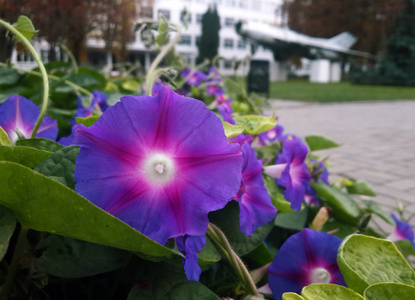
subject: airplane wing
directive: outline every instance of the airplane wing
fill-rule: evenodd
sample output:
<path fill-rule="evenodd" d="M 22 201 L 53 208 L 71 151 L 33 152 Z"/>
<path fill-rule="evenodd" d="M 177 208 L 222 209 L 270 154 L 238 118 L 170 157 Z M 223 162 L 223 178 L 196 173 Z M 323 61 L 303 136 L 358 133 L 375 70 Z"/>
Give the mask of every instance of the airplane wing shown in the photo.
<path fill-rule="evenodd" d="M 304 55 L 307 51 L 310 58 L 331 58 L 338 53 L 342 53 L 357 56 L 373 59 L 377 58 L 369 53 L 348 49 L 356 42 L 357 38 L 348 32 L 344 32 L 330 39 L 316 38 L 301 34 L 287 28 L 282 28 L 258 22 L 248 22 L 242 24 L 238 29 L 238 33 L 242 36 L 254 41 L 270 46 L 275 51 L 288 51 L 286 46 L 297 46 L 299 52 L 298 54 Z M 289 51 L 293 51 L 294 47 L 289 47 Z M 290 55 L 294 53 L 286 53 Z"/>

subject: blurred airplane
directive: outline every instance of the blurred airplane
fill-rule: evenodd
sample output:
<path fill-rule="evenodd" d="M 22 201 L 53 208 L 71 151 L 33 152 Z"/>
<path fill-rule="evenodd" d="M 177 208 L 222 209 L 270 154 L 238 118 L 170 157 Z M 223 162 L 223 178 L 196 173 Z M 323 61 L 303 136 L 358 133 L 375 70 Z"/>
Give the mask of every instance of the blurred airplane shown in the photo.
<path fill-rule="evenodd" d="M 376 60 L 376 56 L 363 52 L 349 49 L 358 40 L 355 36 L 348 32 L 344 32 L 329 39 L 311 37 L 294 31 L 287 28 L 282 28 L 258 22 L 249 22 L 245 23 L 241 22 L 237 24 L 236 30 L 241 36 L 249 40 L 259 43 L 272 50 L 277 60 L 284 60 L 289 56 L 294 54 L 311 59 L 326 59 L 335 60 L 340 58 L 342 54 L 347 54 Z"/>

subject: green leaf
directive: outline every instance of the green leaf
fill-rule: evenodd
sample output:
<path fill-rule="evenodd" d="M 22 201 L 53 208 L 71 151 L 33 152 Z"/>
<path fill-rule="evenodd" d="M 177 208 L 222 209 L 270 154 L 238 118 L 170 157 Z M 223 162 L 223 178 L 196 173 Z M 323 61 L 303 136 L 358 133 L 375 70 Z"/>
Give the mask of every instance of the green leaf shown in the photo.
<path fill-rule="evenodd" d="M 310 151 L 314 151 L 332 148 L 338 147 L 341 145 L 325 137 L 321 136 L 314 135 L 310 135 L 305 137 L 305 140 L 308 145 L 310 149 Z"/>
<path fill-rule="evenodd" d="M 366 208 L 365 208 L 367 212 L 375 214 L 381 218 L 388 223 L 393 225 L 395 223 L 391 217 L 383 211 L 380 207 L 375 201 L 369 200 L 363 200 L 361 201 L 365 204 Z"/>
<path fill-rule="evenodd" d="M 16 143 L 17 146 L 21 146 L 30 147 L 51 152 L 55 152 L 60 149 L 64 147 L 64 146 L 53 141 L 48 139 L 40 138 L 31 138 L 29 139 L 25 139 L 17 140 Z"/>
<path fill-rule="evenodd" d="M 371 188 L 370 184 L 363 180 L 356 180 L 350 179 L 352 183 L 351 185 L 346 185 L 346 188 L 349 194 L 354 194 L 370 196 L 376 196 L 376 194 L 372 187 Z"/>
<path fill-rule="evenodd" d="M 234 115 L 232 116 L 234 119 L 236 124 L 234 125 L 245 125 L 244 132 L 245 134 L 250 135 L 255 135 L 269 130 L 275 127 L 276 123 L 275 116 L 273 115 L 269 117 L 262 116 L 258 115 Z"/>
<path fill-rule="evenodd" d="M 46 247 L 47 250 L 43 253 L 41 257 L 35 260 L 35 266 L 45 272 L 58 277 L 67 278 L 76 278 L 90 276 L 116 270 L 126 264 L 131 257 L 130 253 L 119 249 L 95 244 L 79 240 L 57 235 L 51 235 L 41 242 L 41 248 Z"/>
<path fill-rule="evenodd" d="M 34 170 L 53 179 L 70 188 L 74 190 L 75 186 L 74 173 L 76 165 L 76 159 L 79 153 L 79 146 L 73 145 L 74 146 L 65 147 L 59 150 L 54 153 L 40 164 L 34 168 Z"/>
<path fill-rule="evenodd" d="M 210 240 L 209 238 L 206 238 L 206 245 L 205 245 L 200 253 L 198 253 L 199 262 L 198 262 L 200 266 L 202 266 L 210 264 L 218 261 L 221 259 L 221 255 L 219 253 L 216 249 L 216 248 Z"/>
<path fill-rule="evenodd" d="M 92 125 L 98 120 L 100 116 L 91 116 L 87 117 L 83 117 L 85 118 L 77 117 L 76 116 L 76 121 L 78 124 L 82 124 L 86 126 L 86 127 L 90 127 Z"/>
<path fill-rule="evenodd" d="M 15 84 L 19 80 L 20 76 L 18 72 L 12 68 L 0 66 L 0 86 L 3 85 L 11 85 Z M 16 93 L 15 91 L 14 94 Z"/>
<path fill-rule="evenodd" d="M 295 293 L 293 293 L 289 292 L 291 293 L 284 293 L 282 296 L 282 300 L 304 300 L 304 298 L 299 295 Z"/>
<path fill-rule="evenodd" d="M 245 125 L 238 125 L 240 126 L 233 125 L 227 122 L 222 121 L 224 122 L 222 122 L 224 128 L 225 134 L 228 140 L 229 139 L 235 137 L 241 134 L 243 131 L 245 127 Z"/>
<path fill-rule="evenodd" d="M 0 125 L 0 145 L 10 145 L 11 143 L 10 139 L 9 139 L 8 135 L 2 127 Z"/>
<path fill-rule="evenodd" d="M 395 242 L 395 243 L 403 255 L 407 260 L 411 262 L 413 268 L 414 266 L 414 259 L 409 259 L 412 258 L 410 257 L 415 258 L 415 251 L 414 247 L 410 241 L 408 240 L 399 240 Z"/>
<path fill-rule="evenodd" d="M 16 220 L 14 215 L 12 211 L 5 207 L 1 205 L 0 206 L 0 261 L 2 260 L 7 251 L 10 239 L 15 229 L 16 224 Z"/>
<path fill-rule="evenodd" d="M 251 259 L 261 265 L 266 265 L 272 262 L 274 258 L 274 257 L 270 252 L 268 248 L 264 242 L 263 241 L 260 245 L 248 254 L 245 256 Z"/>
<path fill-rule="evenodd" d="M 334 217 L 339 220 L 349 224 L 356 225 L 359 221 L 359 217 L 360 211 L 358 206 L 354 200 L 348 195 L 335 188 L 328 185 L 321 181 L 318 183 L 311 182 L 310 184 L 316 191 L 318 196 L 322 198 L 326 201 L 328 206 L 332 207 L 332 212 Z"/>
<path fill-rule="evenodd" d="M 120 101 L 120 98 L 124 96 L 124 94 L 117 92 L 108 91 L 107 93 L 106 91 L 107 97 L 107 102 L 109 106 L 113 106 L 116 103 Z"/>
<path fill-rule="evenodd" d="M 15 29 L 17 29 L 26 39 L 30 40 L 37 31 L 34 27 L 30 19 L 27 17 L 23 15 L 21 15 L 20 17 L 19 15 L 17 22 L 13 25 Z M 19 42 L 23 42 L 22 41 L 20 38 L 16 37 Z"/>
<path fill-rule="evenodd" d="M 108 213 L 99 208 L 67 187 L 45 176 L 20 165 L 8 162 L 0 162 L 0 173 L 2 177 L 0 184 L 0 203 L 12 209 L 21 223 L 27 227 L 40 231 L 44 231 L 56 234 L 139 253 L 156 259 L 172 255 L 182 255 L 155 242 Z"/>
<path fill-rule="evenodd" d="M 218 263 L 216 264 L 212 264 L 209 269 L 203 271 L 200 277 L 200 282 L 206 286 L 214 292 L 220 295 L 227 291 L 234 289 L 240 282 L 240 278 L 233 268 L 229 264 L 225 263 Z"/>
<path fill-rule="evenodd" d="M 334 235 L 342 239 L 343 239 L 351 234 L 356 233 L 358 229 L 358 227 L 333 219 L 329 219 L 324 225 L 322 231 L 326 232 L 334 230 L 338 230 Z"/>
<path fill-rule="evenodd" d="M 266 188 L 271 198 L 273 204 L 277 209 L 279 214 L 282 213 L 293 213 L 296 211 L 290 208 L 291 203 L 286 200 L 284 196 L 279 190 L 274 178 L 273 178 L 269 176 L 266 176 L 262 179 L 264 179 L 264 185 Z"/>
<path fill-rule="evenodd" d="M 325 283 L 318 283 L 312 284 L 307 286 L 303 288 L 301 294 L 305 300 L 365 300 L 362 296 L 350 289 L 340 285 Z"/>
<path fill-rule="evenodd" d="M 161 46 L 167 43 L 168 41 L 168 22 L 164 16 L 165 15 L 159 14 L 159 21 L 158 34 L 156 40 L 158 45 Z"/>
<path fill-rule="evenodd" d="M 242 256 L 247 254 L 259 246 L 271 230 L 272 228 L 272 221 L 265 225 L 260 227 L 253 233 L 252 237 L 247 236 L 240 231 L 239 220 L 239 204 L 235 201 L 231 201 L 222 209 L 218 211 L 212 212 L 209 215 L 209 221 L 216 225 L 223 231 L 235 252 L 239 255 Z"/>
<path fill-rule="evenodd" d="M 78 68 L 78 74 L 84 74 L 89 76 L 95 79 L 98 84 L 94 85 L 94 89 L 98 89 L 101 90 L 105 88 L 107 83 L 107 81 L 104 75 L 97 71 L 88 67 L 84 67 L 84 66 Z"/>
<path fill-rule="evenodd" d="M 153 265 L 147 266 L 143 263 L 141 267 L 143 270 L 138 277 L 138 280 L 141 284 L 134 285 L 129 294 L 126 300 L 176 300 L 197 299 L 220 300 L 221 298 L 214 294 L 214 293 L 201 283 L 196 281 L 188 281 L 184 275 L 182 270 L 179 271 L 163 264 L 155 266 Z"/>
<path fill-rule="evenodd" d="M 407 300 L 415 298 L 415 287 L 409 285 L 396 283 L 388 283 L 380 283 L 374 284 L 368 287 L 364 292 L 364 296 L 366 300 L 400 300 L 407 299 Z"/>
<path fill-rule="evenodd" d="M 82 87 L 90 90 L 99 89 L 104 89 L 106 84 L 102 85 L 100 79 L 99 77 L 98 80 L 94 74 L 78 73 L 71 73 L 67 79 L 68 80 Z M 63 83 L 63 84 L 60 85 L 55 89 L 59 92 L 65 92 L 72 91 L 74 87 L 71 87 Z"/>
<path fill-rule="evenodd" d="M 128 91 L 136 92 L 137 91 L 141 88 L 141 83 L 135 80 L 128 80 L 123 82 L 122 81 L 121 87 L 122 85 L 122 88 Z"/>
<path fill-rule="evenodd" d="M 361 235 L 351 235 L 345 239 L 339 247 L 337 261 L 341 271 L 345 279 L 347 286 L 359 293 L 363 294 L 364 290 L 370 285 L 382 282 L 389 282 L 402 283 L 411 285 L 415 285 L 415 272 L 392 242 L 382 239 Z"/>
<path fill-rule="evenodd" d="M 28 167 L 33 168 L 49 157 L 53 153 L 48 151 L 40 150 L 33 148 L 21 146 L 0 146 L 0 162 L 5 161 L 17 163 Z"/>
<path fill-rule="evenodd" d="M 306 226 L 306 223 L 308 215 L 308 208 L 306 208 L 302 210 L 297 212 L 291 213 L 277 214 L 277 217 L 275 218 L 274 225 L 279 227 L 300 231 Z"/>

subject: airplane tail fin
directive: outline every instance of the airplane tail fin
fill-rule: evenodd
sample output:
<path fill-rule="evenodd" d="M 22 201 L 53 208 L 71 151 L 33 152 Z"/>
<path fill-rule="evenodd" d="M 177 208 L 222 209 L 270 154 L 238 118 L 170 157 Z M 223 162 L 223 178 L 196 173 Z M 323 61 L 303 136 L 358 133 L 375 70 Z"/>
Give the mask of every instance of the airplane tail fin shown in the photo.
<path fill-rule="evenodd" d="M 357 38 L 355 36 L 348 32 L 344 32 L 340 34 L 333 37 L 328 40 L 331 44 L 335 45 L 348 49 L 357 41 Z"/>

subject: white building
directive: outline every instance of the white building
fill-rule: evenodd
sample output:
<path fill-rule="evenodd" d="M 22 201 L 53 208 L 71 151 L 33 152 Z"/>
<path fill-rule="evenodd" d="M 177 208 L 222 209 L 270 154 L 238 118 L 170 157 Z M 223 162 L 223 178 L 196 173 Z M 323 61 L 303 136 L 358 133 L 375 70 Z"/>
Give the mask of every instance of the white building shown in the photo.
<path fill-rule="evenodd" d="M 270 23 L 276 23 L 278 18 L 276 13 L 279 6 L 279 0 L 156 0 L 153 10 L 153 17 L 157 18 L 159 14 L 162 14 L 173 23 L 180 24 L 181 20 L 182 12 L 187 11 L 190 16 L 187 29 L 182 26 L 182 34 L 181 41 L 176 50 L 186 58 L 189 64 L 194 64 L 198 55 L 198 49 L 197 44 L 201 34 L 201 22 L 202 16 L 208 9 L 210 4 L 216 4 L 217 9 L 220 19 L 221 26 L 220 33 L 220 45 L 218 51 L 220 55 L 225 58 L 220 63 L 219 71 L 224 75 L 234 75 L 233 65 L 234 61 L 246 58 L 251 52 L 251 46 L 242 40 L 235 30 L 235 24 L 239 21 L 260 21 Z M 263 60 L 274 61 L 272 52 L 259 46 L 254 54 L 253 58 Z M 246 75 L 248 70 L 247 67 L 240 67 L 237 73 L 239 75 Z M 134 48 L 135 43 L 131 45 Z"/>
<path fill-rule="evenodd" d="M 182 12 L 186 10 L 190 17 L 187 28 L 182 26 L 181 42 L 176 46 L 176 50 L 186 58 L 189 64 L 194 64 L 198 55 L 197 44 L 201 34 L 201 17 L 208 9 L 210 4 L 216 4 L 221 23 L 219 54 L 225 59 L 220 61 L 219 71 L 224 75 L 235 75 L 233 67 L 235 61 L 243 59 L 251 54 L 251 45 L 243 41 L 235 30 L 235 24 L 239 21 L 259 21 L 269 23 L 278 23 L 280 17 L 277 13 L 281 0 L 155 0 L 153 8 L 153 18 L 157 19 L 159 14 L 163 14 L 170 22 L 181 24 Z M 139 61 L 147 70 L 156 53 L 151 49 L 146 48 L 142 42 L 137 32 L 135 41 L 128 46 L 130 61 Z M 112 55 L 104 53 L 104 41 L 88 39 L 86 44 L 90 63 L 101 66 L 112 62 Z M 272 52 L 258 45 L 252 59 L 268 60 L 270 64 L 270 72 L 271 80 L 277 80 L 279 76 L 285 77 L 286 70 L 275 63 Z M 36 63 L 31 59 L 30 55 L 18 54 L 14 51 L 11 62 L 18 66 L 28 68 L 36 67 Z M 43 59 L 47 61 L 47 51 L 50 46 L 43 42 L 34 44 Z M 236 75 L 246 75 L 248 71 L 248 66 L 242 66 L 237 71 Z"/>

